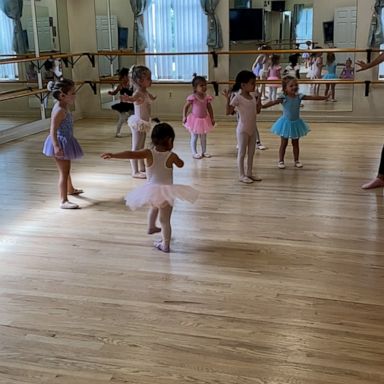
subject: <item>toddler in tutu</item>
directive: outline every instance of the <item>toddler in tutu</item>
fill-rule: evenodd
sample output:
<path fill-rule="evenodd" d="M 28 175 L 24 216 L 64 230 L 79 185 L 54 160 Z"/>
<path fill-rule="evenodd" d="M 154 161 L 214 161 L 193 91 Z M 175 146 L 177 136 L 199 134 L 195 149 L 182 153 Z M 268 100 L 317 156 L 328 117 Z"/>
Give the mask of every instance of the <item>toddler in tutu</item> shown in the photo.
<path fill-rule="evenodd" d="M 70 105 L 74 104 L 76 91 L 74 81 L 67 79 L 63 79 L 58 81 L 48 83 L 48 88 L 51 92 L 53 96 L 57 101 L 52 109 L 51 118 L 50 133 L 44 142 L 43 151 L 44 155 L 54 158 L 59 172 L 59 190 L 61 202 L 59 208 L 66 209 L 75 209 L 80 207 L 76 204 L 68 201 L 68 195 L 80 195 L 84 190 L 74 188 L 70 174 L 71 164 L 71 160 L 83 157 L 83 152 L 79 144 L 73 135 L 73 122 L 72 115 L 69 109 Z"/>
<path fill-rule="evenodd" d="M 212 130 L 215 124 L 212 106 L 211 105 L 212 97 L 206 94 L 207 88 L 207 83 L 205 77 L 194 75 L 192 82 L 193 90 L 193 94 L 187 97 L 187 101 L 183 108 L 183 121 L 184 125 L 191 135 L 191 140 L 190 144 L 193 158 L 200 159 L 203 157 L 211 157 L 211 155 L 206 152 L 206 145 L 207 143 L 206 134 Z M 202 152 L 200 155 L 197 151 L 197 139 L 200 138 Z M 192 110 L 190 114 L 188 113 L 192 106 Z"/>
<path fill-rule="evenodd" d="M 278 168 L 283 169 L 286 167 L 284 161 L 285 154 L 289 139 L 291 139 L 293 148 L 294 162 L 295 167 L 302 168 L 303 166 L 299 159 L 299 141 L 300 137 L 305 136 L 310 130 L 308 126 L 300 117 L 300 108 L 301 100 L 327 100 L 330 96 L 309 96 L 301 94 L 298 94 L 298 83 L 296 78 L 289 76 L 283 77 L 282 84 L 283 94 L 276 100 L 268 102 L 262 105 L 262 108 L 267 108 L 277 104 L 282 104 L 283 108 L 283 115 L 272 125 L 271 132 L 281 137 L 281 142 L 279 152 L 279 157 Z"/>
<path fill-rule="evenodd" d="M 173 129 L 168 123 L 160 123 L 155 126 L 152 131 L 151 138 L 153 146 L 151 149 L 146 149 L 135 151 L 128 151 L 117 153 L 104 153 L 100 156 L 105 159 L 115 158 L 126 159 L 140 159 L 145 160 L 147 172 L 147 183 L 141 187 L 127 194 L 126 199 L 126 204 L 133 210 L 144 205 L 150 205 L 148 216 L 148 234 L 162 232 L 162 239 L 154 242 L 154 246 L 158 249 L 164 252 L 170 252 L 171 229 L 171 225 L 170 221 L 174 203 L 177 198 L 193 203 L 197 198 L 198 192 L 190 186 L 173 184 L 173 164 L 180 168 L 184 166 L 184 162 L 172 151 L 175 134 Z M 155 226 L 158 216 L 161 228 Z"/>

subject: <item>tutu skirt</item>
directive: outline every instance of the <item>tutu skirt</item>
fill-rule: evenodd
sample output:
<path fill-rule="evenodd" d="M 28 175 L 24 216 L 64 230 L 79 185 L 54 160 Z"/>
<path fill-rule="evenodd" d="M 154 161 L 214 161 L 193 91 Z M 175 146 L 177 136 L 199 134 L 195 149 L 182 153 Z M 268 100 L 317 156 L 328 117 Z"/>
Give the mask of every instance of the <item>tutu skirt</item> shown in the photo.
<path fill-rule="evenodd" d="M 83 157 L 83 152 L 77 140 L 73 136 L 69 137 L 62 136 L 58 136 L 58 142 L 64 153 L 64 156 L 59 159 L 67 160 L 71 160 L 78 159 Z M 50 134 L 46 139 L 43 146 L 43 154 L 49 157 L 53 157 L 55 156 L 53 144 Z"/>
<path fill-rule="evenodd" d="M 258 63 L 253 69 L 252 72 L 256 75 L 254 76 L 258 77 L 260 76 L 260 72 L 262 67 L 261 64 Z"/>
<path fill-rule="evenodd" d="M 205 134 L 211 131 L 214 127 L 212 124 L 211 119 L 209 115 L 203 118 L 195 117 L 192 113 L 187 116 L 187 120 L 185 124 L 184 125 L 187 130 L 191 133 L 196 134 Z"/>
<path fill-rule="evenodd" d="M 303 136 L 307 135 L 310 129 L 306 123 L 300 118 L 292 121 L 283 116 L 282 116 L 272 125 L 271 132 L 279 136 L 286 138 L 297 139 Z"/>
<path fill-rule="evenodd" d="M 275 83 L 277 84 L 268 84 L 268 87 L 277 88 L 278 88 L 282 85 L 279 83 L 280 84 Z M 279 80 L 281 83 L 281 78 L 275 77 L 276 76 L 271 76 L 266 79 L 268 80 Z"/>
<path fill-rule="evenodd" d="M 112 109 L 120 113 L 128 112 L 132 112 L 133 114 L 134 109 L 134 105 L 131 103 L 120 102 L 111 106 Z"/>
<path fill-rule="evenodd" d="M 138 131 L 148 133 L 151 129 L 151 123 L 147 121 L 143 120 L 138 117 L 134 115 L 131 115 L 128 119 L 128 123 L 129 127 Z"/>
<path fill-rule="evenodd" d="M 128 193 L 125 198 L 127 206 L 134 210 L 145 205 L 150 205 L 154 207 L 161 208 L 167 205 L 173 206 L 176 199 L 178 199 L 192 203 L 195 202 L 198 196 L 198 191 L 191 187 L 186 185 L 174 184 L 169 185 L 159 184 L 152 184 L 148 183 Z"/>
<path fill-rule="evenodd" d="M 323 77 L 324 80 L 336 80 L 337 78 L 336 74 L 332 73 L 326 73 Z"/>

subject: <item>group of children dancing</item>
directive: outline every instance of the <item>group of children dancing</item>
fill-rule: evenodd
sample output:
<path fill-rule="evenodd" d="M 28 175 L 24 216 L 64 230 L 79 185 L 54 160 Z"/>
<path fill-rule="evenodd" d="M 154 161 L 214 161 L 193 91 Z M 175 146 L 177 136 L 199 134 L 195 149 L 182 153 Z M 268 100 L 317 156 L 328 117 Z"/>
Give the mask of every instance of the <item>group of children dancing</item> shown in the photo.
<path fill-rule="evenodd" d="M 133 82 L 134 92 L 123 90 L 130 88 L 128 83 L 121 85 L 112 92 L 121 93 L 121 104 L 128 104 L 133 104 L 133 113 L 127 118 L 132 134 L 132 150 L 116 153 L 105 152 L 100 155 L 104 159 L 131 159 L 132 177 L 147 180 L 146 184 L 125 196 L 126 203 L 132 210 L 145 205 L 150 205 L 148 216 L 148 234 L 161 233 L 162 237 L 154 243 L 155 248 L 169 253 L 171 236 L 171 215 L 175 200 L 179 199 L 193 203 L 197 199 L 198 192 L 190 186 L 173 184 L 173 166 L 180 168 L 185 164 L 172 150 L 175 137 L 174 129 L 168 123 L 159 123 L 152 128 L 151 123 L 151 102 L 156 99 L 148 90 L 152 83 L 150 70 L 146 66 L 136 65 L 126 76 Z M 253 173 L 253 158 L 257 145 L 261 146 L 256 120 L 257 114 L 263 109 L 282 103 L 283 114 L 272 126 L 271 131 L 281 138 L 279 153 L 278 168 L 282 169 L 286 166 L 284 161 L 288 140 L 292 141 L 294 160 L 294 166 L 299 169 L 303 166 L 299 158 L 299 140 L 309 132 L 309 127 L 300 117 L 300 100 L 325 100 L 330 96 L 306 95 L 299 94 L 297 79 L 292 76 L 284 76 L 282 83 L 283 94 L 262 105 L 262 95 L 256 87 L 256 75 L 251 71 L 244 70 L 238 73 L 232 90 L 224 90 L 223 94 L 226 98 L 226 114 L 237 114 L 237 125 L 236 132 L 238 149 L 237 162 L 240 183 L 250 184 L 261 179 Z M 63 79 L 54 84 L 52 95 L 57 101 L 52 110 L 50 132 L 44 143 L 43 152 L 46 156 L 53 158 L 59 171 L 59 179 L 60 209 L 79 209 L 78 205 L 68 200 L 68 195 L 80 195 L 84 191 L 74 187 L 70 176 L 71 160 L 82 158 L 83 152 L 73 133 L 73 120 L 69 109 L 75 99 L 75 85 L 71 80 Z M 207 135 L 215 125 L 213 110 L 211 105 L 212 97 L 207 95 L 207 83 L 204 77 L 195 75 L 192 81 L 193 93 L 187 97 L 183 110 L 183 123 L 191 136 L 190 145 L 193 158 L 199 159 L 212 157 L 207 151 Z M 146 135 L 151 131 L 152 149 L 145 148 Z M 120 114 L 129 111 L 124 105 L 120 105 L 118 110 Z M 201 144 L 201 153 L 197 149 L 198 138 Z M 159 218 L 160 228 L 156 225 Z M 117 134 L 119 134 L 119 119 Z"/>

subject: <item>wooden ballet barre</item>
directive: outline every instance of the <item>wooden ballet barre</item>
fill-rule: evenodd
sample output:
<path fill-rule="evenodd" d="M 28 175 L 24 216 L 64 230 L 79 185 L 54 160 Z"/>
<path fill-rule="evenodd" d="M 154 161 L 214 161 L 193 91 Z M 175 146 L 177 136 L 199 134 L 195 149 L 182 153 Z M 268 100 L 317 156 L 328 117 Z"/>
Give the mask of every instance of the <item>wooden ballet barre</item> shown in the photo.
<path fill-rule="evenodd" d="M 10 93 L 6 95 L 0 95 L 0 102 L 10 100 L 27 96 L 36 95 L 36 96 L 39 95 L 46 93 L 50 93 L 49 92 L 48 90 L 40 89 L 31 89 L 28 91 L 13 91 L 13 93 L 11 95 Z"/>

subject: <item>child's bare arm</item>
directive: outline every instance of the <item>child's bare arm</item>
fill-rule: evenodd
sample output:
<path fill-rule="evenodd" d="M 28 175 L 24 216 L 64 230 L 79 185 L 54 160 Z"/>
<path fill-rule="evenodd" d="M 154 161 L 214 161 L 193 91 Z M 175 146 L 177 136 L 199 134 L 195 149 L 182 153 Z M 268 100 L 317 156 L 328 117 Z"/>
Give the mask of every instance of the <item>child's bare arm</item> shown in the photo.
<path fill-rule="evenodd" d="M 187 119 L 187 117 L 191 104 L 190 102 L 186 102 L 183 107 L 183 115 L 182 119 L 183 123 L 185 123 Z"/>
<path fill-rule="evenodd" d="M 275 99 L 277 100 L 272 100 L 266 103 L 262 104 L 261 103 L 261 108 L 264 109 L 265 109 L 278 104 L 281 104 L 283 100 L 281 99 Z"/>
<path fill-rule="evenodd" d="M 118 85 L 114 90 L 110 91 L 108 91 L 108 94 L 111 95 L 116 95 L 121 89 L 121 85 Z"/>
<path fill-rule="evenodd" d="M 103 153 L 99 156 L 105 159 L 117 158 L 120 159 L 133 159 L 137 160 L 142 159 L 147 159 L 149 158 L 151 154 L 150 150 L 146 149 L 142 150 L 136 151 L 125 151 L 117 153 L 112 153 L 106 152 L 108 153 Z"/>
<path fill-rule="evenodd" d="M 212 125 L 215 125 L 215 122 L 213 109 L 211 104 L 209 103 L 208 102 L 207 108 L 211 121 Z"/>
<path fill-rule="evenodd" d="M 315 100 L 319 101 L 324 100 L 322 101 L 329 99 L 331 95 L 331 93 L 329 93 L 325 96 L 315 95 L 306 95 L 302 97 L 302 100 Z"/>
<path fill-rule="evenodd" d="M 222 92 L 223 96 L 226 97 L 227 101 L 226 106 L 226 115 L 233 115 L 235 111 L 235 109 L 231 104 L 230 106 L 231 93 L 226 89 L 225 88 Z"/>
<path fill-rule="evenodd" d="M 173 153 L 172 153 L 170 157 L 171 164 L 175 164 L 178 168 L 182 168 L 184 165 L 184 161 L 179 158 L 177 154 Z"/>

